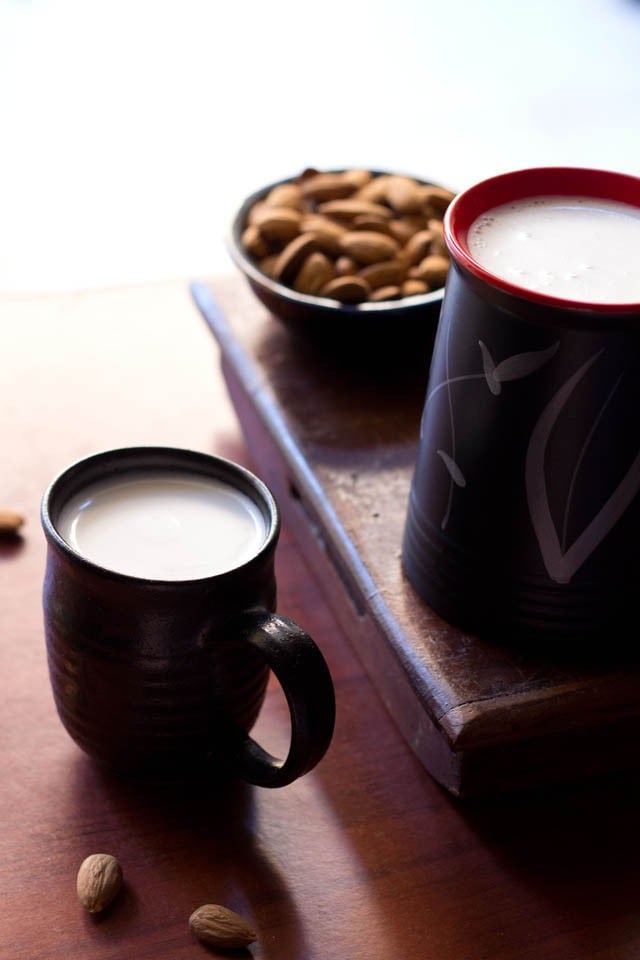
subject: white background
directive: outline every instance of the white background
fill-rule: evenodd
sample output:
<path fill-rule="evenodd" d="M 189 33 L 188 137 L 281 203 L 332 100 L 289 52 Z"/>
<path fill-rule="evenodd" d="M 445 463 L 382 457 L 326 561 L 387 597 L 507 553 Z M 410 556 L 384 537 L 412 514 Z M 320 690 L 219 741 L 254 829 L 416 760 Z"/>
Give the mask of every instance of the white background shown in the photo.
<path fill-rule="evenodd" d="M 640 174 L 640 3 L 635 0 L 537 0 L 529 5 L 508 0 L 422 0 L 294 2 L 187 0 L 0 0 L 0 293 L 23 293 L 207 276 L 230 268 L 223 243 L 232 211 L 247 192 L 310 166 L 325 168 L 355 166 L 400 170 L 443 182 L 457 189 L 501 170 L 548 163 L 606 167 Z"/>

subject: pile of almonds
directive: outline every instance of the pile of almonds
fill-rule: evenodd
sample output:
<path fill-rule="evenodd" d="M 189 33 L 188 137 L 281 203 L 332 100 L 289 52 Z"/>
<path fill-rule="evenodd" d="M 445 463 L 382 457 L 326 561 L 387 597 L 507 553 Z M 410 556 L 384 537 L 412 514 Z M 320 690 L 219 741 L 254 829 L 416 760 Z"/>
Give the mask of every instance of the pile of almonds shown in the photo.
<path fill-rule="evenodd" d="M 249 210 L 241 241 L 245 252 L 264 274 L 300 293 L 330 298 L 349 304 L 384 301 L 423 294 L 444 286 L 449 260 L 443 237 L 442 217 L 455 194 L 441 187 L 426 185 L 410 177 L 397 174 L 374 174 L 368 170 L 352 169 L 341 172 L 320 172 L 310 168 L 292 180 L 275 186 Z"/>

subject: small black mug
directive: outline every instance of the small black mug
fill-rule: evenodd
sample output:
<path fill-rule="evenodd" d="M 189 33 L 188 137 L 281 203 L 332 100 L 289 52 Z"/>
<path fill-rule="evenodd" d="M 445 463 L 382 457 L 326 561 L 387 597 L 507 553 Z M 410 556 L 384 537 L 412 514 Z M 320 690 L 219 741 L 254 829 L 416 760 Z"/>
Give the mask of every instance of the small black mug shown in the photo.
<path fill-rule="evenodd" d="M 274 558 L 280 527 L 278 507 L 266 485 L 246 469 L 227 460 L 194 451 L 160 447 L 137 447 L 101 452 L 69 466 L 49 485 L 42 502 L 42 522 L 48 546 L 43 600 L 48 661 L 55 702 L 64 727 L 81 748 L 102 763 L 129 774 L 162 778 L 198 773 L 238 777 L 265 787 L 284 786 L 312 769 L 324 755 L 332 739 L 335 711 L 333 684 L 325 660 L 313 640 L 294 622 L 275 613 L 276 593 Z M 61 536 L 58 526 L 63 506 L 93 483 L 121 479 L 141 471 L 162 475 L 178 471 L 229 485 L 252 500 L 264 520 L 266 537 L 253 556 L 225 572 L 189 580 L 152 579 L 113 571 L 90 560 Z M 290 709 L 291 742 L 284 762 L 272 757 L 248 735 L 263 702 L 270 667 L 280 682 Z"/>
<path fill-rule="evenodd" d="M 549 196 L 594 197 L 640 207 L 640 179 L 619 173 L 577 168 L 536 168 L 509 173 L 478 183 L 454 199 L 445 216 L 445 238 L 452 257 L 429 376 L 403 546 L 403 565 L 413 587 L 442 618 L 469 631 L 505 640 L 593 641 L 613 637 L 635 607 L 640 565 L 640 303 L 586 303 L 527 289 L 492 273 L 471 254 L 467 235 L 475 219 L 493 208 L 522 199 Z"/>

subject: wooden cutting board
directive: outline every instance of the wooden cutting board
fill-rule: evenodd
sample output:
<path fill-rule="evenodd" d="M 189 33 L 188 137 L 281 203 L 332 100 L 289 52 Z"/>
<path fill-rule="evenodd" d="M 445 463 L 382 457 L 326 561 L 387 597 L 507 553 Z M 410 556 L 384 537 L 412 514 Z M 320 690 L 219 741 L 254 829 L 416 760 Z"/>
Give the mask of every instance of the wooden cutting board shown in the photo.
<path fill-rule="evenodd" d="M 219 345 L 225 379 L 258 472 L 274 491 L 285 520 L 319 575 L 327 596 L 377 690 L 407 741 L 432 776 L 452 794 L 467 797 L 610 772 L 638 765 L 640 758 L 640 660 L 632 645 L 637 642 L 633 623 L 624 637 L 603 637 L 599 651 L 532 651 L 479 639 L 444 622 L 417 596 L 402 572 L 401 545 L 429 364 L 429 355 L 392 356 L 384 363 L 340 357 L 339 347 L 311 347 L 268 314 L 239 276 L 192 284 L 193 298 Z"/>

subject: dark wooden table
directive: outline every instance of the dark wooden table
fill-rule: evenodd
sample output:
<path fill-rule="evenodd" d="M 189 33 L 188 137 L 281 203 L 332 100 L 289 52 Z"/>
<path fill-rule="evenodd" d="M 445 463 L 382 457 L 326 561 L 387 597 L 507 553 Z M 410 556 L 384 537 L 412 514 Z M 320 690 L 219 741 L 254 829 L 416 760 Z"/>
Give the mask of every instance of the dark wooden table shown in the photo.
<path fill-rule="evenodd" d="M 638 776 L 629 774 L 461 804 L 438 787 L 409 749 L 375 693 L 289 531 L 285 530 L 278 557 L 280 610 L 301 622 L 320 643 L 333 673 L 337 694 L 337 727 L 331 750 L 313 773 L 281 791 L 178 785 L 152 788 L 109 778 L 76 748 L 59 724 L 50 694 L 42 634 L 40 596 L 45 549 L 38 518 L 40 494 L 53 475 L 72 460 L 99 449 L 123 444 L 160 443 L 190 446 L 251 464 L 219 370 L 217 348 L 192 304 L 186 283 L 0 301 L 1 358 L 0 387 L 0 505 L 22 511 L 28 518 L 21 541 L 0 546 L 0 754 L 2 761 L 0 796 L 0 957 L 4 960 L 128 960 L 163 960 L 216 955 L 193 940 L 186 925 L 189 914 L 203 902 L 221 902 L 249 917 L 260 937 L 246 956 L 295 960 L 636 960 L 640 955 Z M 102 850 L 119 856 L 127 878 L 123 896 L 104 917 L 85 915 L 75 896 L 75 874 L 84 856 Z M 275 751 L 287 737 L 286 711 L 278 688 L 271 685 L 257 732 Z"/>

